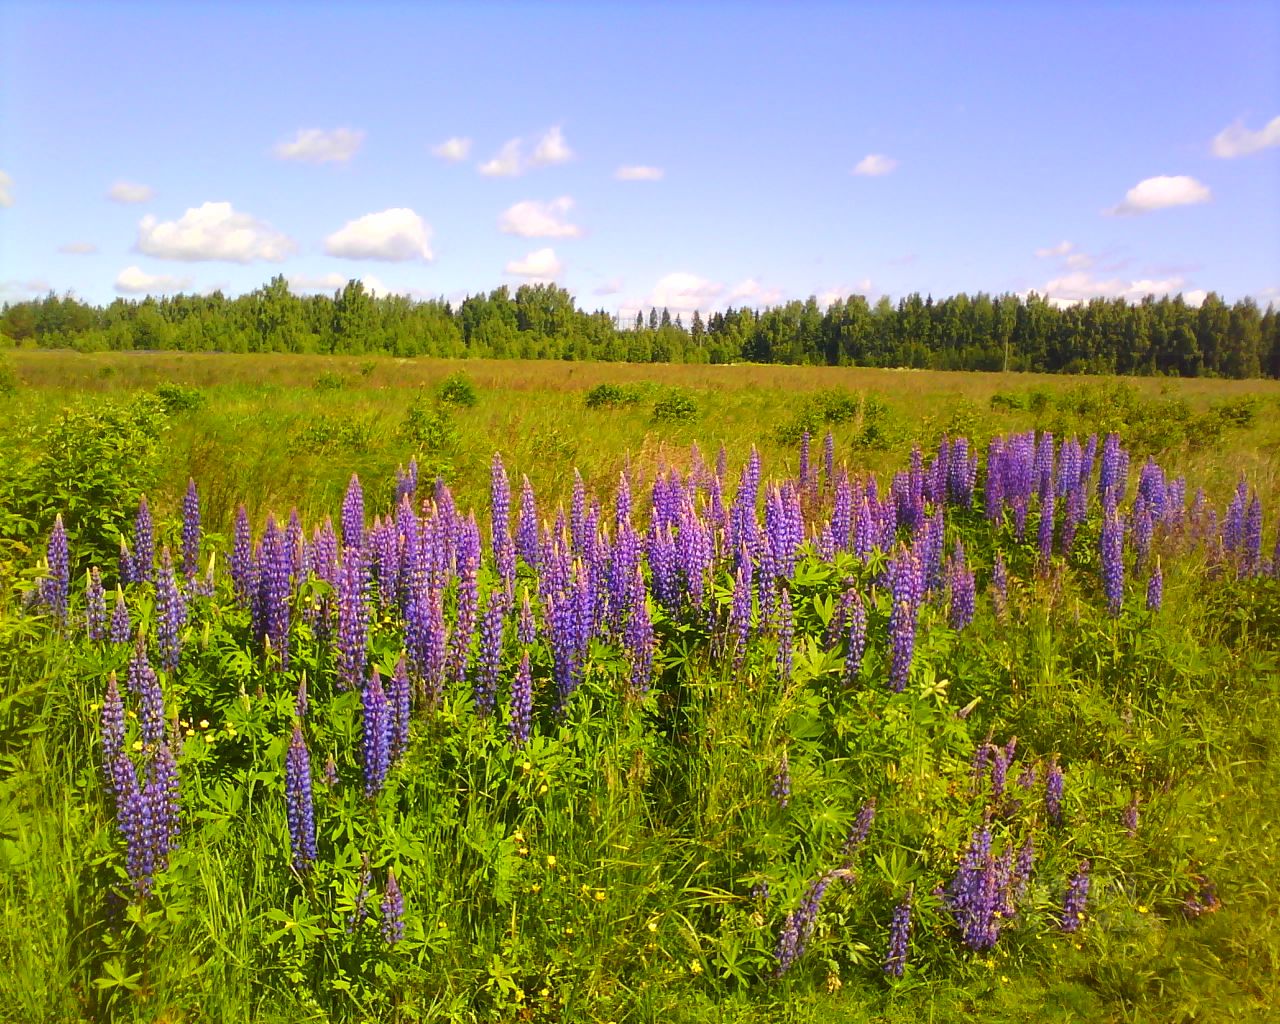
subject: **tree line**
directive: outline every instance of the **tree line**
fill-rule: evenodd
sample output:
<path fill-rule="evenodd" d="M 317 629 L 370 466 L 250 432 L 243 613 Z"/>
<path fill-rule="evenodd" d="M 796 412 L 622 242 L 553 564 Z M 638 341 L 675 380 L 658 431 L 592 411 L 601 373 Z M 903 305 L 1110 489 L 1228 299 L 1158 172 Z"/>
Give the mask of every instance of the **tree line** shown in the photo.
<path fill-rule="evenodd" d="M 1195 308 L 1176 295 L 1131 302 L 1115 297 L 1062 307 L 1039 295 L 960 294 L 938 300 L 913 293 L 894 303 L 885 296 L 873 304 L 855 294 L 822 308 L 814 297 L 762 309 L 739 308 L 689 317 L 654 308 L 621 322 L 605 310 L 584 311 L 566 289 L 550 284 L 532 284 L 471 295 L 456 305 L 442 299 L 420 301 L 397 295 L 375 297 L 356 279 L 330 295 L 296 295 L 279 274 L 261 288 L 231 299 L 220 292 L 117 300 L 100 307 L 56 294 L 0 307 L 0 334 L 14 343 L 87 351 L 156 350 L 362 354 L 383 353 L 404 357 L 469 357 L 697 363 L 747 362 L 950 369 L 1280 378 L 1280 329 L 1274 304 L 1264 311 L 1250 298 L 1228 304 L 1212 292 Z"/>

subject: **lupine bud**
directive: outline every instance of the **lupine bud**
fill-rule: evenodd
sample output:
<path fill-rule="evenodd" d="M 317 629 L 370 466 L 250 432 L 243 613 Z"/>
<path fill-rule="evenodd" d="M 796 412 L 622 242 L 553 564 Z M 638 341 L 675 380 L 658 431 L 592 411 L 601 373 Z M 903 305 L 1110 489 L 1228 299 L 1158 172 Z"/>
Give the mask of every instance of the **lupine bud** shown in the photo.
<path fill-rule="evenodd" d="M 1063 815 L 1061 803 L 1063 794 L 1064 780 L 1062 769 L 1055 759 L 1050 762 L 1046 770 L 1045 785 L 1045 809 L 1050 822 L 1059 826 L 1063 820 Z"/>
<path fill-rule="evenodd" d="M 66 623 L 69 611 L 70 568 L 67 539 L 61 515 L 57 514 L 47 547 L 48 574 L 42 589 L 45 603 L 53 613 L 59 623 Z"/>
<path fill-rule="evenodd" d="M 132 630 L 131 622 L 123 591 L 117 591 L 112 617 L 108 634 L 108 638 L 111 643 L 117 644 L 128 643 Z"/>
<path fill-rule="evenodd" d="M 194 480 L 190 478 L 183 503 L 182 548 L 182 572 L 188 580 L 194 579 L 199 567 L 199 552 L 201 540 L 201 522 L 198 492 Z"/>
<path fill-rule="evenodd" d="M 909 939 L 911 928 L 911 905 L 912 895 L 910 890 L 907 895 L 894 909 L 890 927 L 888 947 L 883 969 L 886 974 L 899 978 L 903 976 L 907 960 Z"/>
<path fill-rule="evenodd" d="M 99 571 L 96 566 L 89 570 L 85 599 L 86 603 L 86 630 L 88 638 L 92 641 L 103 641 L 107 635 L 107 621 L 106 598 Z"/>
<path fill-rule="evenodd" d="M 390 758 L 390 711 L 386 695 L 376 670 L 370 677 L 362 692 L 363 725 L 362 730 L 362 751 L 365 780 L 365 792 L 367 796 L 374 796 L 381 790 L 387 774 Z"/>
<path fill-rule="evenodd" d="M 363 491 L 358 476 L 353 473 L 342 504 L 341 515 L 342 543 L 346 547 L 362 547 L 364 543 L 364 531 L 365 515 Z"/>
<path fill-rule="evenodd" d="M 867 615 L 865 605 L 857 592 L 851 590 L 848 611 L 848 643 L 845 662 L 844 681 L 846 686 L 851 685 L 860 675 L 866 644 Z"/>
<path fill-rule="evenodd" d="M 389 755 L 391 760 L 397 761 L 408 749 L 412 706 L 412 690 L 405 657 L 402 655 L 398 660 L 393 672 L 387 691 L 390 716 Z"/>
<path fill-rule="evenodd" d="M 1061 914 L 1060 927 L 1063 932 L 1074 932 L 1078 930 L 1083 920 L 1090 886 L 1090 861 L 1082 860 L 1076 871 L 1069 880 Z"/>
<path fill-rule="evenodd" d="M 390 946 L 394 946 L 404 938 L 405 930 L 403 919 L 404 901 L 393 870 L 388 868 L 387 880 L 381 906 L 382 917 L 381 932 L 385 942 Z"/>
<path fill-rule="evenodd" d="M 1162 605 L 1163 593 L 1163 579 L 1161 566 L 1158 561 L 1148 580 L 1146 606 L 1148 610 L 1154 612 L 1159 611 Z"/>
<path fill-rule="evenodd" d="M 532 685 L 529 655 L 526 650 L 522 655 L 520 664 L 512 684 L 511 693 L 510 716 L 508 722 L 508 734 L 511 745 L 517 748 L 524 745 L 528 741 L 530 733 L 532 704 Z"/>
<path fill-rule="evenodd" d="M 295 723 L 286 761 L 286 808 L 291 844 L 293 867 L 300 872 L 304 872 L 317 857 L 311 772 L 309 754 L 302 731 L 300 723 Z"/>
<path fill-rule="evenodd" d="M 791 780 L 787 753 L 784 751 L 780 757 L 771 783 L 770 794 L 781 809 L 787 807 L 790 801 L 791 791 Z"/>
<path fill-rule="evenodd" d="M 860 809 L 847 835 L 842 847 L 842 852 L 848 859 L 854 857 L 867 840 L 874 821 L 876 808 L 876 799 L 871 797 Z"/>
<path fill-rule="evenodd" d="M 162 553 L 160 570 L 156 580 L 156 638 L 159 649 L 160 663 L 167 672 L 172 673 L 176 671 L 180 661 L 182 646 L 181 632 L 187 620 L 186 601 L 178 586 L 169 550 L 166 546 Z"/>
<path fill-rule="evenodd" d="M 153 578 L 155 553 L 153 521 L 145 495 L 140 498 L 134 524 L 134 538 L 132 562 L 132 579 L 136 582 L 149 582 Z"/>

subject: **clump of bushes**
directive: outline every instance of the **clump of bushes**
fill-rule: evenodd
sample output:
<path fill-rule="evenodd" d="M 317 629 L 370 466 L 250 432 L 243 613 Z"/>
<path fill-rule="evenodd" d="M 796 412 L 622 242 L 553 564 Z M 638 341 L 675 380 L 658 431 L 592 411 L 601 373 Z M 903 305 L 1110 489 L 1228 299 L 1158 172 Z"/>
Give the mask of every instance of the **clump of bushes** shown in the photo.
<path fill-rule="evenodd" d="M 773 433 L 779 444 L 795 445 L 807 431 L 811 436 L 817 436 L 829 427 L 854 422 L 861 417 L 864 424 L 882 415 L 885 410 L 884 404 L 873 394 L 865 395 L 836 388 L 820 390 L 807 396 L 791 419 L 778 426 Z M 868 417 L 869 408 L 873 414 Z"/>
<path fill-rule="evenodd" d="M 320 392 L 342 390 L 345 386 L 346 382 L 344 377 L 340 374 L 334 371 L 325 371 L 316 378 L 313 385 L 314 389 Z"/>
<path fill-rule="evenodd" d="M 294 440 L 294 450 L 311 454 L 364 453 L 372 448 L 377 434 L 375 421 L 372 417 L 362 419 L 341 415 L 318 415 Z"/>
<path fill-rule="evenodd" d="M 161 382 L 153 391 L 169 415 L 199 410 L 206 404 L 206 395 L 198 388 L 173 382 Z"/>
<path fill-rule="evenodd" d="M 586 407 L 592 409 L 634 406 L 644 399 L 644 388 L 637 384 L 600 383 L 591 388 L 587 393 L 585 399 Z"/>
<path fill-rule="evenodd" d="M 478 400 L 478 392 L 474 383 L 467 374 L 459 370 L 445 378 L 437 388 L 436 395 L 439 402 L 444 404 L 465 407 L 474 407 Z"/>
<path fill-rule="evenodd" d="M 699 407 L 693 397 L 684 391 L 673 390 L 655 403 L 653 411 L 653 419 L 657 422 L 685 422 L 696 418 L 699 414 Z"/>

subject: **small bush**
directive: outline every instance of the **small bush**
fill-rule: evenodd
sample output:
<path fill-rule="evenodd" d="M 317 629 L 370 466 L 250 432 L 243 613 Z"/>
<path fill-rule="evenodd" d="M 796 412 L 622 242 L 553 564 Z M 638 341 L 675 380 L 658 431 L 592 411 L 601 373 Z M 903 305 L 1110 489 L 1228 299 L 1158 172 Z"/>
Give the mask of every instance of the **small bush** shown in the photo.
<path fill-rule="evenodd" d="M 173 382 L 163 382 L 155 388 L 154 393 L 163 405 L 166 412 L 171 415 L 183 412 L 196 411 L 206 404 L 206 395 L 196 387 L 183 385 Z"/>
<path fill-rule="evenodd" d="M 1212 412 L 1225 423 L 1237 427 L 1247 427 L 1253 424 L 1257 415 L 1259 403 L 1256 396 L 1243 396 L 1238 398 L 1229 399 L 1214 406 Z M 0 391 L 4 386 L 0 385 Z"/>
<path fill-rule="evenodd" d="M 346 383 L 345 378 L 341 375 L 333 371 L 325 371 L 316 378 L 313 385 L 315 390 L 323 392 L 340 390 L 344 388 Z"/>
<path fill-rule="evenodd" d="M 0 360 L 0 395 L 12 395 L 18 390 L 18 379 L 11 365 L 7 359 Z"/>
<path fill-rule="evenodd" d="M 401 436 L 419 451 L 426 454 L 449 453 L 456 451 L 460 438 L 458 431 L 447 408 L 433 406 L 422 394 L 407 409 L 400 430 Z"/>
<path fill-rule="evenodd" d="M 376 362 L 372 360 L 367 360 L 362 362 L 359 368 L 360 375 L 364 378 L 368 378 L 375 370 L 377 366 Z"/>
<path fill-rule="evenodd" d="M 636 384 L 625 384 L 601 383 L 591 388 L 587 393 L 585 399 L 586 407 L 592 409 L 631 406 L 639 403 L 643 397 L 643 389 Z"/>
<path fill-rule="evenodd" d="M 859 394 L 836 389 L 830 389 L 819 392 L 813 396 L 813 405 L 825 424 L 838 425 L 856 419 L 862 410 L 864 400 Z"/>
<path fill-rule="evenodd" d="M 294 438 L 293 447 L 298 452 L 316 454 L 351 453 L 364 453 L 371 449 L 377 433 L 374 419 L 355 419 L 348 416 L 332 416 L 322 415 L 315 418 Z"/>
<path fill-rule="evenodd" d="M 699 409 L 697 403 L 689 394 L 679 391 L 672 391 L 655 404 L 653 412 L 653 419 L 658 422 L 682 422 L 694 419 L 699 415 Z"/>
<path fill-rule="evenodd" d="M 990 407 L 992 411 L 1024 411 L 1027 407 L 1027 400 L 1025 395 L 1015 392 L 998 392 L 990 398 Z"/>
<path fill-rule="evenodd" d="M 459 370 L 445 378 L 437 388 L 437 398 L 441 403 L 466 407 L 474 407 L 478 400 L 478 393 L 475 385 L 468 375 Z"/>

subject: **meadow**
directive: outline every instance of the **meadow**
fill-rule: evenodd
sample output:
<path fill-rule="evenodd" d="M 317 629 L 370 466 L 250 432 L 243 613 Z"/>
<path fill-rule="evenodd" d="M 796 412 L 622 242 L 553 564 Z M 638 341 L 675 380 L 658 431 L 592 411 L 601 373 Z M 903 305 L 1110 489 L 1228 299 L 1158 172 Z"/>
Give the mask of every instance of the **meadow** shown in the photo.
<path fill-rule="evenodd" d="M 1280 709 L 1280 383 L 821 368 L 12 351 L 0 371 L 0 1021 L 567 1021 L 1267 1021 L 1280 998 L 1276 908 Z"/>

